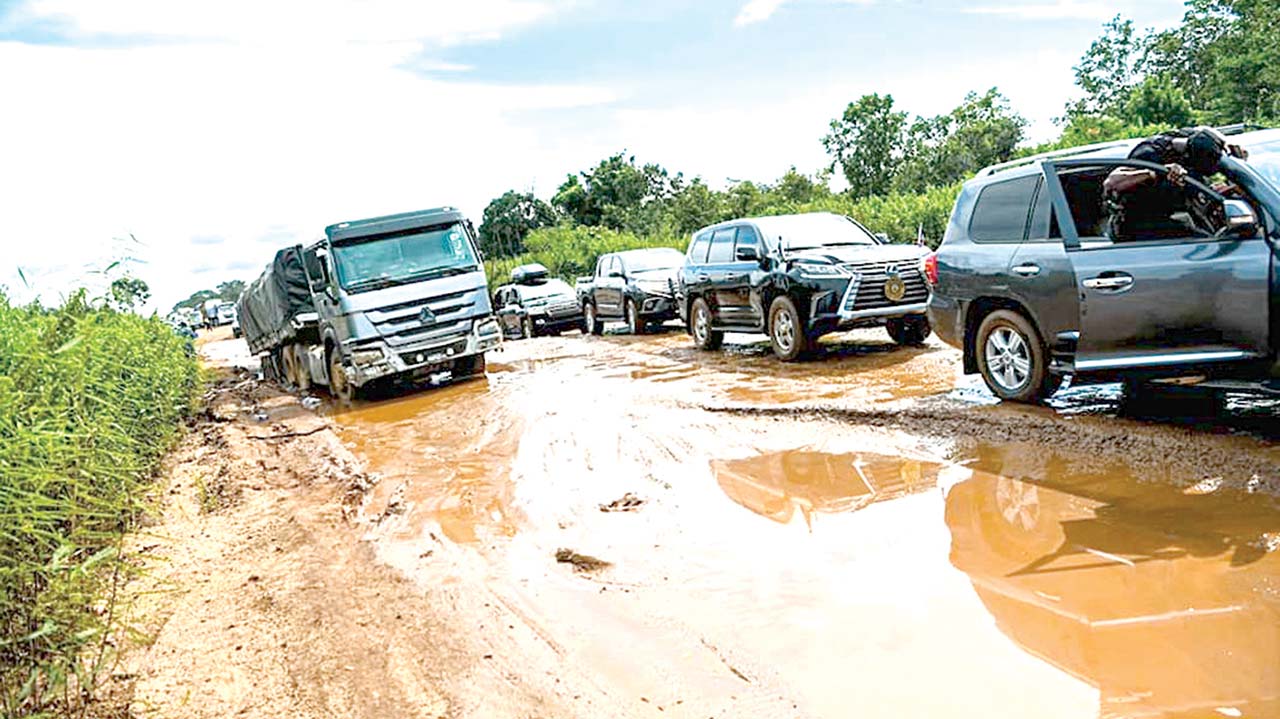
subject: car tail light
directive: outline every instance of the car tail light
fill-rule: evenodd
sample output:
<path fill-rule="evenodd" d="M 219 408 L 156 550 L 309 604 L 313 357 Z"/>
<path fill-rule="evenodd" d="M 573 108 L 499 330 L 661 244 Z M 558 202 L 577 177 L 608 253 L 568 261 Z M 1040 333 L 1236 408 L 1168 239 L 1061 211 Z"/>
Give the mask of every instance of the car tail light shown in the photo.
<path fill-rule="evenodd" d="M 936 286 L 938 282 L 938 266 L 936 253 L 931 253 L 923 259 L 921 264 L 923 273 L 930 286 Z"/>

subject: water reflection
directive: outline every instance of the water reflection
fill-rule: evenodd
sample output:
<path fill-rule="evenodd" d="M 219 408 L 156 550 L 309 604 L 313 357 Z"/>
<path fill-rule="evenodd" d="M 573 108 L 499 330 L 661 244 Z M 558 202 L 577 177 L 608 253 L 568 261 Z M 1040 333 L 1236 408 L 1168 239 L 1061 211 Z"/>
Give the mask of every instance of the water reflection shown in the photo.
<path fill-rule="evenodd" d="M 979 446 L 970 465 L 973 476 L 949 489 L 945 518 L 952 535 L 951 562 L 966 574 L 1001 630 L 1027 651 L 1099 688 L 1103 716 L 1274 716 L 1280 703 L 1280 560 L 1273 551 L 1280 523 L 1270 502 L 1215 489 L 1213 482 L 1188 493 L 1166 483 L 1144 483 L 1128 465 L 1065 457 L 1028 446 Z"/>
<path fill-rule="evenodd" d="M 711 461 L 711 469 L 720 487 L 733 501 L 762 516 L 780 523 L 789 523 L 798 511 L 811 530 L 816 513 L 832 514 L 856 510 L 874 501 L 886 499 L 934 486 L 939 465 L 909 458 L 868 453 L 833 454 L 800 450 L 778 452 L 742 459 Z"/>

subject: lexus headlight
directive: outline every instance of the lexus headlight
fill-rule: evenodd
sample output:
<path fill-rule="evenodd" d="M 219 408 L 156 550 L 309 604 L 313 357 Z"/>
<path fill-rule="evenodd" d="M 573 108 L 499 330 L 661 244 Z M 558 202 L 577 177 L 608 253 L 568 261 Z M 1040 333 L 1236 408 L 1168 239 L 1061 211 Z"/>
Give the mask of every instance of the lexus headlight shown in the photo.
<path fill-rule="evenodd" d="M 801 276 L 808 278 L 819 279 L 824 279 L 842 277 L 848 277 L 849 273 L 839 266 L 828 264 L 802 263 L 797 263 L 795 267 Z"/>

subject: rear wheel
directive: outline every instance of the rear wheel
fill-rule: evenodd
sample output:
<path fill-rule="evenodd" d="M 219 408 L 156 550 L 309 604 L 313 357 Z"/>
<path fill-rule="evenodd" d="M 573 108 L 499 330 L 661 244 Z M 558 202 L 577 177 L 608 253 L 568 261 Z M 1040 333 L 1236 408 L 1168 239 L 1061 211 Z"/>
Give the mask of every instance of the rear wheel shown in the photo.
<path fill-rule="evenodd" d="M 641 320 L 638 308 L 633 300 L 627 299 L 625 302 L 625 314 L 629 333 L 635 335 L 644 333 L 646 329 L 645 323 Z"/>
<path fill-rule="evenodd" d="M 352 403 L 355 393 L 355 387 L 349 380 L 342 362 L 341 353 L 335 350 L 330 350 L 328 361 L 329 386 L 330 394 L 337 400 L 344 404 Z"/>
<path fill-rule="evenodd" d="M 1057 390 L 1061 383 L 1061 378 L 1053 375 L 1048 371 L 1047 355 L 1039 334 L 1028 320 L 1020 314 L 1009 310 L 997 310 L 988 315 L 980 324 L 976 343 L 977 363 L 984 380 L 991 391 L 1002 400 L 1032 403 L 1041 401 Z"/>
<path fill-rule="evenodd" d="M 690 312 L 690 332 L 693 337 L 698 348 L 704 350 L 716 350 L 723 344 L 723 332 L 712 329 L 712 316 L 709 306 L 703 298 L 696 298 L 693 303 Z"/>
<path fill-rule="evenodd" d="M 784 362 L 796 361 L 805 355 L 811 348 L 811 342 L 799 313 L 793 301 L 788 296 L 780 296 L 771 303 L 769 317 L 769 335 L 775 355 Z"/>
<path fill-rule="evenodd" d="M 917 315 L 904 317 L 888 319 L 886 323 L 886 328 L 889 335 L 896 344 L 907 346 L 922 346 L 932 331 L 927 318 Z"/>
<path fill-rule="evenodd" d="M 593 335 L 600 336 L 603 332 L 603 326 L 596 312 L 596 309 L 593 303 L 587 303 L 584 308 L 584 321 L 585 331 Z"/>

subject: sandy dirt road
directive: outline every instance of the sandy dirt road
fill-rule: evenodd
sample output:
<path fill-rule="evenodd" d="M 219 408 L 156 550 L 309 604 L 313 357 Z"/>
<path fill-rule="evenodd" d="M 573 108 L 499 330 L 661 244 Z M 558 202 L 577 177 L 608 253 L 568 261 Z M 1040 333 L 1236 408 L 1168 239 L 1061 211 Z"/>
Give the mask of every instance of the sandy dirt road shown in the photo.
<path fill-rule="evenodd" d="M 488 378 L 310 413 L 277 392 L 271 422 L 324 426 L 330 454 L 378 479 L 354 501 L 340 499 L 349 478 L 279 489 L 277 517 L 302 522 L 314 539 L 278 581 L 320 581 L 324 590 L 275 600 L 297 619 L 275 630 L 289 646 L 318 641 L 310 652 L 281 651 L 251 676 L 293 690 L 295 704 L 316 716 L 1037 717 L 1280 716 L 1280 558 L 1279 455 L 1271 442 L 1273 407 L 1237 399 L 1212 423 L 1130 418 L 1114 387 L 1070 389 L 1046 409 L 995 405 L 972 379 L 958 376 L 958 354 L 939 345 L 899 350 L 871 331 L 835 337 L 817 361 L 782 366 L 758 343 L 732 338 L 723 353 L 698 354 L 683 333 L 661 335 L 545 338 L 506 344 L 490 357 Z M 381 686 L 419 713 L 375 711 L 368 703 Z M 278 689 L 265 688 L 244 714 L 269 717 Z M 152 677 L 140 683 L 147 697 L 177 692 Z M 233 564 L 248 574 L 259 560 L 247 555 Z M 217 517 L 246 517 L 252 500 Z M 235 423 L 253 429 L 243 407 Z M 375 630 L 353 618 L 370 612 Z M 323 663 L 329 650 L 349 658 Z"/>

